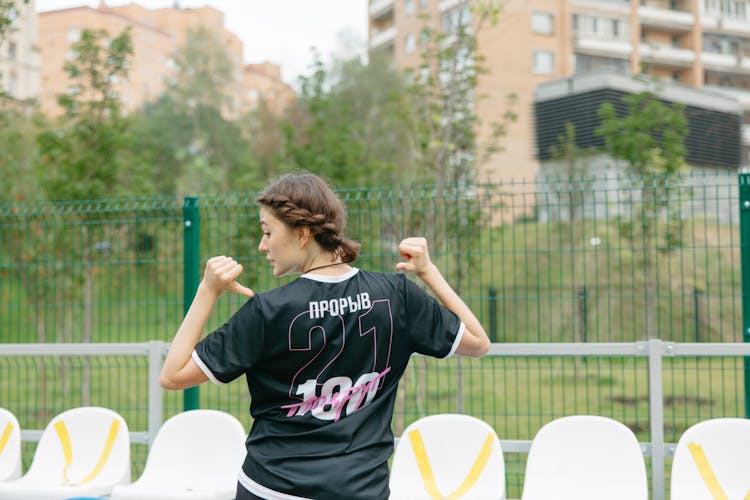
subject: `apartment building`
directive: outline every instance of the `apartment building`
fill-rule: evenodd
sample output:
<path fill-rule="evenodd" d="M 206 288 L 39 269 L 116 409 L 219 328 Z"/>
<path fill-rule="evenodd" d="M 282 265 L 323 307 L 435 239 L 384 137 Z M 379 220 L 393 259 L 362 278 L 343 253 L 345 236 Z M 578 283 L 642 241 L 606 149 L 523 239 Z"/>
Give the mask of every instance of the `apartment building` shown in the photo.
<path fill-rule="evenodd" d="M 498 154 L 488 163 L 479 167 L 478 178 L 482 181 L 497 181 L 523 177 L 533 178 L 540 167 L 534 145 L 533 103 L 535 89 L 541 83 L 595 70 L 605 70 L 624 75 L 642 73 L 695 88 L 730 94 L 750 110 L 750 0 L 504 0 L 497 25 L 484 25 L 476 36 L 489 73 L 480 78 L 476 95 L 486 97 L 477 103 L 477 112 L 482 124 L 478 133 L 480 140 L 490 134 L 490 123 L 497 122 L 506 108 L 505 97 L 514 93 L 518 98 L 519 120 L 511 125 L 502 143 L 505 151 Z M 399 66 L 408 67 L 418 63 L 420 29 L 426 24 L 444 30 L 461 17 L 472 23 L 471 15 L 458 15 L 472 0 L 369 0 L 369 49 L 390 52 Z M 746 154 L 741 162 L 749 162 Z"/>
<path fill-rule="evenodd" d="M 263 103 L 272 114 L 280 115 L 296 100 L 296 93 L 291 86 L 281 80 L 281 69 L 279 65 L 269 62 L 248 64 L 243 67 L 243 99 L 241 103 L 241 109 L 253 111 Z"/>
<path fill-rule="evenodd" d="M 211 7 L 147 9 L 135 3 L 110 8 L 103 0 L 96 8 L 84 6 L 39 13 L 40 40 L 42 64 L 42 111 L 52 115 L 59 114 L 61 110 L 57 104 L 57 96 L 67 91 L 70 84 L 63 67 L 65 62 L 73 56 L 71 45 L 77 41 L 84 29 L 104 29 L 113 37 L 130 26 L 134 52 L 127 81 L 119 82 L 119 91 L 125 112 L 137 109 L 147 102 L 154 100 L 166 90 L 169 80 L 175 76 L 176 65 L 174 57 L 177 51 L 184 46 L 188 35 L 191 31 L 201 28 L 208 30 L 225 48 L 232 64 L 232 75 L 229 83 L 229 101 L 223 114 L 231 120 L 253 109 L 248 104 L 250 97 L 269 92 L 269 87 L 280 94 L 291 88 L 279 79 L 260 88 L 253 86 L 254 81 L 248 81 L 243 58 L 243 44 L 239 37 L 224 27 L 224 13 Z"/>
<path fill-rule="evenodd" d="M 174 36 L 149 23 L 132 19 L 104 8 L 94 8 L 82 6 L 41 13 L 39 15 L 40 40 L 42 73 L 42 93 L 40 103 L 43 112 L 52 116 L 60 114 L 62 110 L 57 103 L 58 95 L 66 93 L 71 83 L 64 68 L 65 63 L 75 56 L 72 46 L 80 39 L 83 30 L 106 30 L 110 37 L 114 37 L 130 27 L 135 56 L 129 68 L 128 80 L 119 82 L 117 88 L 124 110 L 128 112 L 136 109 L 146 102 L 157 98 L 165 89 L 167 79 L 174 64 L 172 56 L 179 46 Z"/>
<path fill-rule="evenodd" d="M 17 6 L 12 22 L 0 43 L 0 92 L 17 101 L 24 101 L 38 98 L 40 91 L 40 72 L 39 49 L 37 38 L 37 18 L 35 0 L 30 0 L 27 4 L 20 2 L 16 2 Z"/>

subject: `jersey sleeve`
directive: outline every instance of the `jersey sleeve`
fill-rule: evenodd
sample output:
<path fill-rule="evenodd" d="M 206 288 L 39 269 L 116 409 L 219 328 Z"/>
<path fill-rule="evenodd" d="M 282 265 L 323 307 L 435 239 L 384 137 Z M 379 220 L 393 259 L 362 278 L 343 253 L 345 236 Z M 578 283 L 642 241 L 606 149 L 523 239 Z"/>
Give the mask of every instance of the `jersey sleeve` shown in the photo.
<path fill-rule="evenodd" d="M 196 345 L 192 357 L 210 380 L 218 384 L 228 383 L 242 375 L 258 362 L 263 352 L 263 340 L 264 330 L 259 297 L 250 298 L 224 325 L 209 334 Z"/>
<path fill-rule="evenodd" d="M 447 357 L 455 352 L 465 327 L 456 314 L 445 307 L 410 280 L 404 276 L 406 309 L 409 320 L 409 326 L 408 331 L 410 343 L 414 352 L 440 358 Z"/>

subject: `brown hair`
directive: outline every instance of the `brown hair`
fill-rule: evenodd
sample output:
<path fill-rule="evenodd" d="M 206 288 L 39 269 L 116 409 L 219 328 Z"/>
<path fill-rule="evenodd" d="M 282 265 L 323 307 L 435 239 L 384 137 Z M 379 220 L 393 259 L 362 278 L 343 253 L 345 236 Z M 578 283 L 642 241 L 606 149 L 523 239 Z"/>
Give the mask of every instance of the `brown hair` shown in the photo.
<path fill-rule="evenodd" d="M 307 226 L 317 243 L 325 250 L 336 252 L 343 262 L 348 263 L 353 262 L 359 254 L 360 243 L 343 238 L 346 224 L 346 211 L 343 203 L 326 182 L 313 173 L 306 173 L 285 174 L 269 184 L 256 200 L 261 205 L 269 209 L 280 220 L 292 228 Z"/>

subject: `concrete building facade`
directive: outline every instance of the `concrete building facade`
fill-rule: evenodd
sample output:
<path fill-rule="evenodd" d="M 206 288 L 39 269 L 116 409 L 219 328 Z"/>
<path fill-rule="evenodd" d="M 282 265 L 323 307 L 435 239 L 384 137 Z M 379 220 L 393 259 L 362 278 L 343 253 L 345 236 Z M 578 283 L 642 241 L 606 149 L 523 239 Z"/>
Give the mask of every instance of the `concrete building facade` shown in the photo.
<path fill-rule="evenodd" d="M 281 69 L 279 65 L 269 62 L 250 64 L 245 65 L 243 69 L 243 91 L 240 105 L 242 109 L 251 111 L 256 109 L 263 103 L 273 115 L 280 115 L 296 100 L 296 94 L 292 87 L 281 80 Z"/>
<path fill-rule="evenodd" d="M 665 105 L 681 104 L 687 128 L 683 141 L 688 170 L 673 183 L 689 187 L 689 193 L 675 198 L 674 205 L 683 205 L 684 213 L 725 224 L 738 220 L 739 208 L 729 190 L 736 190 L 737 167 L 741 162 L 742 148 L 743 112 L 736 99 L 730 95 L 692 87 L 677 82 L 662 82 L 658 86 L 606 71 L 593 71 L 541 84 L 535 90 L 536 145 L 540 167 L 535 180 L 537 196 L 535 207 L 539 220 L 570 220 L 578 218 L 632 217 L 632 203 L 640 201 L 639 190 L 631 187 L 638 185 L 630 175 L 628 163 L 602 152 L 606 140 L 595 131 L 603 124 L 597 112 L 603 103 L 610 103 L 620 117 L 628 111 L 623 96 L 649 91 Z M 575 126 L 575 143 L 578 153 L 575 157 L 562 159 L 553 151 L 568 124 Z"/>
<path fill-rule="evenodd" d="M 478 46 L 489 72 L 480 78 L 477 95 L 486 96 L 476 107 L 482 125 L 478 131 L 479 140 L 488 135 L 490 125 L 498 120 L 506 108 L 506 95 L 517 95 L 518 121 L 510 126 L 502 144 L 505 149 L 486 164 L 480 166 L 477 177 L 479 181 L 499 181 L 515 178 L 533 178 L 540 167 L 535 149 L 533 113 L 534 91 L 539 84 L 594 70 L 605 70 L 623 75 L 644 74 L 696 88 L 731 93 L 740 102 L 750 102 L 750 0 L 505 0 L 496 25 L 484 25 L 478 33 Z M 424 25 L 445 29 L 472 0 L 369 0 L 369 49 L 390 52 L 400 67 L 414 66 L 418 60 L 420 31 Z M 748 157 L 745 152 L 740 162 L 747 165 Z"/>
<path fill-rule="evenodd" d="M 29 3 L 17 2 L 12 21 L 0 43 L 0 92 L 14 100 L 21 101 L 33 100 L 39 98 L 40 92 L 40 52 L 38 40 L 37 18 L 35 0 L 29 0 Z"/>
<path fill-rule="evenodd" d="M 229 93 L 225 116 L 232 120 L 253 109 L 248 106 L 248 97 L 271 89 L 280 94 L 292 89 L 279 78 L 261 89 L 250 86 L 254 82 L 248 82 L 243 57 L 243 44 L 237 35 L 227 30 L 224 25 L 224 13 L 211 7 L 148 9 L 134 3 L 116 7 L 108 7 L 102 0 L 96 9 L 87 6 L 44 12 L 39 15 L 40 39 L 42 62 L 42 111 L 54 115 L 60 112 L 56 96 L 65 92 L 70 84 L 63 68 L 65 61 L 72 57 L 71 45 L 79 39 L 82 29 L 105 29 L 111 36 L 115 36 L 130 26 L 134 50 L 134 54 L 127 81 L 120 82 L 119 89 L 125 111 L 132 111 L 157 98 L 165 91 L 176 70 L 175 55 L 184 46 L 189 33 L 200 28 L 208 30 L 226 50 L 232 64 L 232 77 L 228 83 Z"/>

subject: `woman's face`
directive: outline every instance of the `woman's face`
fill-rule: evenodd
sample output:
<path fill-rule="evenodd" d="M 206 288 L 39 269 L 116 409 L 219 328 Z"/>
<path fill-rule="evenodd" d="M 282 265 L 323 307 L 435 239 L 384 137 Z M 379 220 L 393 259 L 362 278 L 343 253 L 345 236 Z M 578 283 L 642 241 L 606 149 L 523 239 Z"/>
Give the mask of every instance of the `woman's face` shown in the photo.
<path fill-rule="evenodd" d="M 299 232 L 288 226 L 279 219 L 269 210 L 261 205 L 260 212 L 260 223 L 263 233 L 258 249 L 265 254 L 273 269 L 273 274 L 278 277 L 293 273 L 300 272 L 300 267 L 304 260 L 304 253 L 300 244 L 300 237 Z"/>

